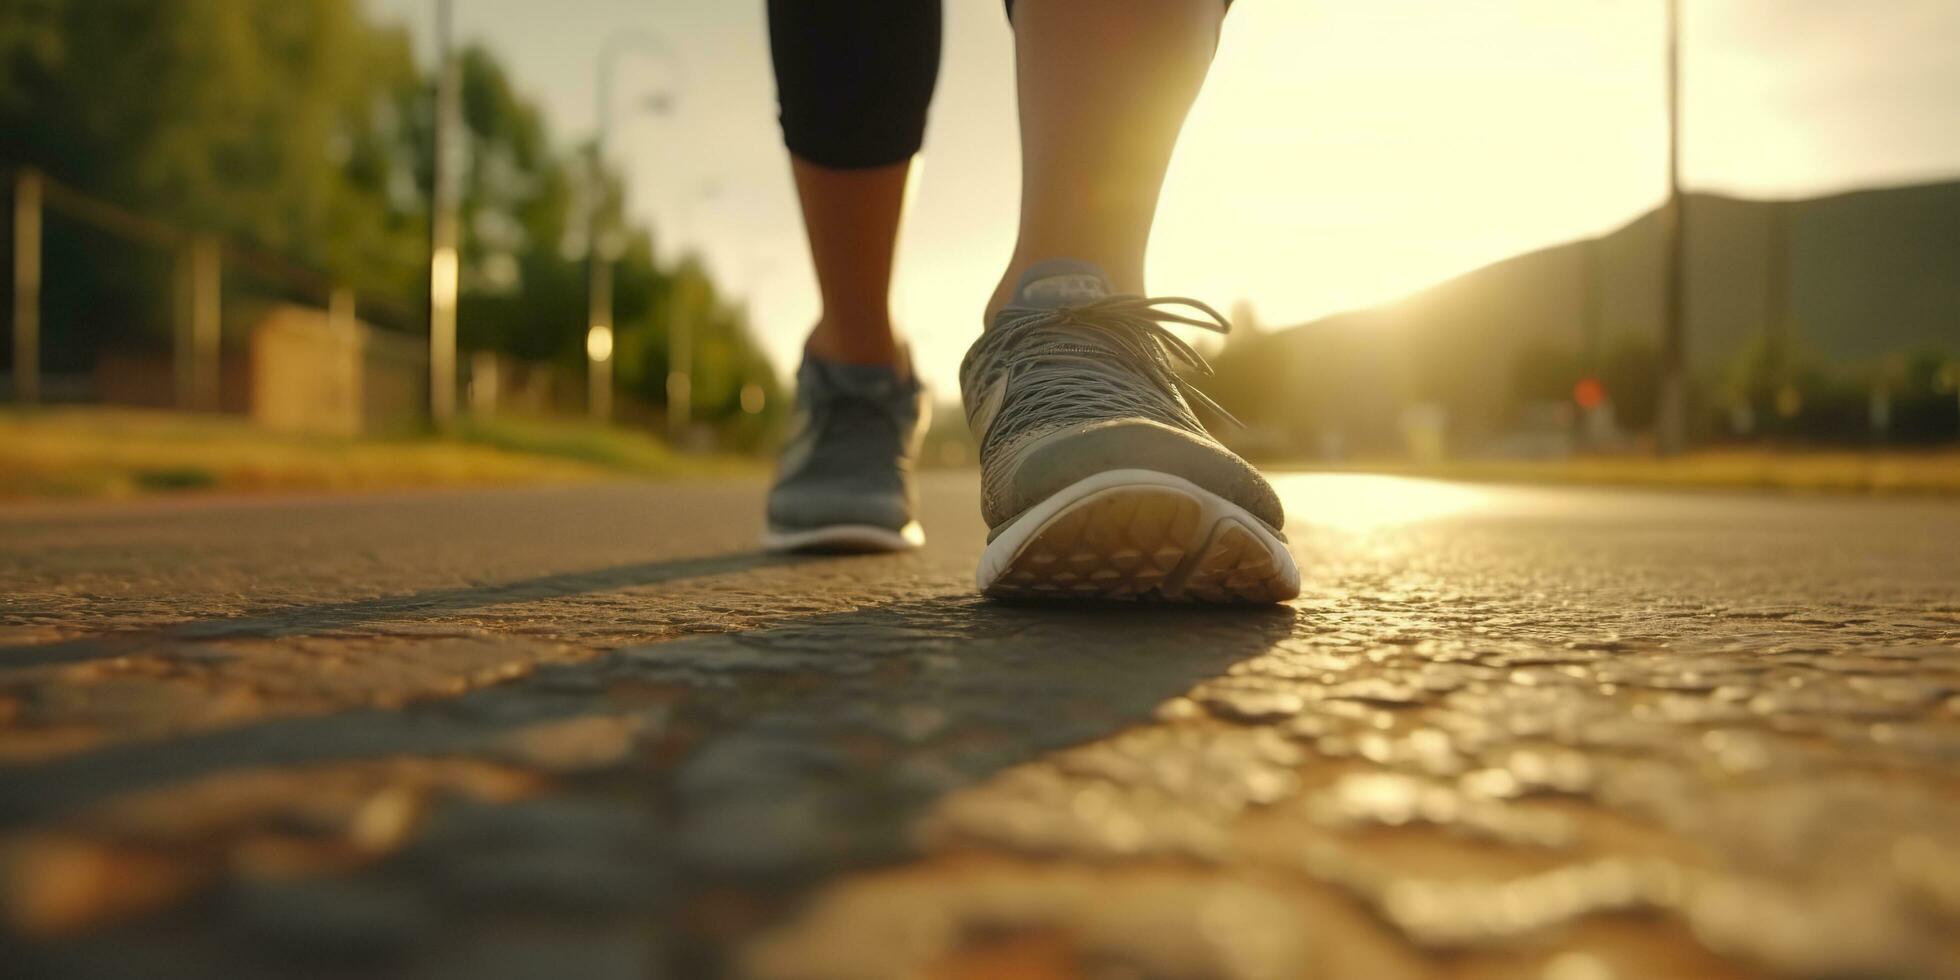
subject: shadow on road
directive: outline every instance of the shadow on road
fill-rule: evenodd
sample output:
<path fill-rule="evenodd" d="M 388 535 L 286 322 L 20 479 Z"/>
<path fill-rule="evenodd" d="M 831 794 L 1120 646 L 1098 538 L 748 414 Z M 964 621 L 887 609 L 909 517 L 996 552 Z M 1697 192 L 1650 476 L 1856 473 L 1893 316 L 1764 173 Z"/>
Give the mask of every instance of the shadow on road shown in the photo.
<path fill-rule="evenodd" d="M 916 820 L 948 793 L 1063 747 L 1098 740 L 1145 720 L 1157 706 L 1285 639 L 1296 626 L 1294 609 L 1006 605 L 958 595 L 906 600 L 741 632 L 697 635 L 609 652 L 450 698 L 317 716 L 271 719 L 208 732 L 118 745 L 0 772 L 0 826 L 71 825 L 78 810 L 132 794 L 258 770 L 400 758 L 475 759 L 522 767 L 536 764 L 525 742 L 545 730 L 631 730 L 631 741 L 569 769 L 548 768 L 551 796 L 504 804 L 435 799 L 429 821 L 393 858 L 320 881 L 323 889 L 367 889 L 440 911 L 450 942 L 416 945 L 373 975 L 443 971 L 448 953 L 496 937 L 500 918 L 485 915 L 481 891 L 454 886 L 486 866 L 501 876 L 544 875 L 505 884 L 525 895 L 570 895 L 563 905 L 526 896 L 524 920 L 583 932 L 609 923 L 649 944 L 644 954 L 690 975 L 719 975 L 730 945 L 828 875 L 904 858 Z M 752 568 L 777 559 L 742 555 L 554 576 L 508 585 L 309 608 L 182 628 L 258 629 L 338 625 Z M 188 973 L 222 975 L 281 970 L 280 953 L 226 942 L 251 904 L 241 901 L 200 902 L 39 952 L 65 971 L 110 954 L 135 963 L 156 955 L 189 956 Z M 736 931 L 704 933 L 677 909 L 698 908 L 705 895 L 738 895 L 753 912 Z M 254 884 L 215 867 L 209 885 L 226 895 Z M 225 832 L 246 834 L 273 814 L 253 817 Z M 175 845 L 212 854 L 215 841 L 202 838 Z M 580 829 L 596 823 L 617 829 L 599 837 Z"/>
<path fill-rule="evenodd" d="M 0 785 L 0 824 L 33 823 L 110 796 L 234 770 L 419 754 L 504 754 L 504 736 L 538 724 L 622 713 L 619 689 L 670 692 L 624 710 L 647 712 L 663 755 L 681 760 L 671 773 L 681 828 L 704 866 L 795 864 L 821 856 L 888 851 L 911 808 L 945 790 L 1058 747 L 1098 738 L 1144 718 L 1156 705 L 1264 650 L 1291 632 L 1295 611 L 1127 606 L 1013 606 L 960 596 L 909 600 L 738 633 L 704 635 L 612 651 L 588 662 L 542 668 L 527 677 L 452 698 L 309 717 L 272 719 L 208 732 L 119 745 L 39 764 L 11 767 Z M 313 624 L 444 609 L 653 579 L 647 566 L 478 590 L 461 590 L 314 610 Z M 794 836 L 795 826 L 771 826 L 780 853 L 761 862 L 742 826 L 820 811 L 824 844 Z M 738 555 L 717 567 L 752 567 L 755 557 Z M 737 862 L 722 851 L 730 846 L 748 853 Z M 281 625 L 296 622 L 303 612 L 275 617 Z"/>
<path fill-rule="evenodd" d="M 500 605 L 619 590 L 809 561 L 810 557 L 754 552 L 741 553 L 553 574 L 513 582 L 443 588 L 401 595 L 283 608 L 246 616 L 188 621 L 148 630 L 88 637 L 45 644 L 0 647 L 0 669 L 36 667 L 110 659 L 129 654 L 133 645 L 158 639 L 202 639 L 228 636 L 275 635 L 342 629 L 384 620 L 453 614 Z"/>

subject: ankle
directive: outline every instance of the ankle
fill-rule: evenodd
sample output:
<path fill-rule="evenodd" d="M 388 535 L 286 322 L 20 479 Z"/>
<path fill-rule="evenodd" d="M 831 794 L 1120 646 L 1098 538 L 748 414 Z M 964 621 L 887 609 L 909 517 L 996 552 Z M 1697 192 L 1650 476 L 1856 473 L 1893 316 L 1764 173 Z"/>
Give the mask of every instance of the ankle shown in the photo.
<path fill-rule="evenodd" d="M 1012 265 L 1007 273 L 999 283 L 985 306 L 981 324 L 983 330 L 993 323 L 997 315 L 1012 299 L 1020 272 Z"/>
<path fill-rule="evenodd" d="M 1099 268 L 1109 277 L 1112 287 L 1117 293 L 1144 294 L 1141 260 L 1125 260 L 1100 257 L 1081 249 L 1071 250 L 1058 248 L 1039 252 L 1017 252 L 1005 270 L 986 306 L 983 318 L 983 327 L 992 323 L 996 315 L 1012 301 L 1023 274 L 1038 262 L 1052 258 L 1070 258 L 1089 262 Z"/>
<path fill-rule="evenodd" d="M 849 328 L 838 328 L 830 319 L 822 319 L 812 330 L 805 344 L 805 351 L 824 360 L 838 363 L 883 366 L 904 372 L 909 365 L 904 346 L 898 339 L 889 320 L 851 320 Z"/>

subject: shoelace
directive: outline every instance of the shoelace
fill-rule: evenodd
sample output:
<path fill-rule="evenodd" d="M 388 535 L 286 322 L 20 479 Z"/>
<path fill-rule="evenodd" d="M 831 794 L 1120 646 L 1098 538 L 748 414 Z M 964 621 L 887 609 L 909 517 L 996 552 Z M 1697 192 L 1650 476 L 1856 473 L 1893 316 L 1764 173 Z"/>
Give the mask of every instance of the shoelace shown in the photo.
<path fill-rule="evenodd" d="M 1188 402 L 1198 404 L 1239 428 L 1244 424 L 1177 372 L 1179 363 L 1206 378 L 1214 373 L 1209 361 L 1166 326 L 1173 323 L 1191 326 L 1223 335 L 1230 332 L 1229 322 L 1210 305 L 1187 297 L 1148 297 L 1121 293 L 1084 304 L 1051 309 L 1011 308 L 1002 311 L 1006 319 L 989 332 L 988 343 L 1011 346 L 1002 363 L 1009 382 L 1027 379 L 1036 365 L 1053 364 L 1058 356 L 1098 363 L 1115 354 L 1167 392 L 1183 396 Z M 1063 327 L 1080 327 L 1096 331 L 1109 346 L 1072 344 Z M 1173 311 L 1179 306 L 1200 312 L 1203 318 Z"/>
<path fill-rule="evenodd" d="M 823 429 L 842 411 L 852 407 L 887 421 L 896 432 L 903 433 L 910 423 L 911 404 L 909 400 L 902 404 L 897 396 L 904 387 L 900 382 L 857 383 L 841 372 L 828 371 L 819 366 L 825 381 L 809 399 L 812 428 Z"/>

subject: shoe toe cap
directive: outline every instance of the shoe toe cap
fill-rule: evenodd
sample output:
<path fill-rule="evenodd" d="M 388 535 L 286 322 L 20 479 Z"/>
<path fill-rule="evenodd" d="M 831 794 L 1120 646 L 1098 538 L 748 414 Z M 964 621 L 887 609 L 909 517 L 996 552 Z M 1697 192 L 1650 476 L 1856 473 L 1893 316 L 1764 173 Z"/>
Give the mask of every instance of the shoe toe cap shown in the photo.
<path fill-rule="evenodd" d="M 864 525 L 899 530 L 911 522 L 911 509 L 903 494 L 837 486 L 792 484 L 780 485 L 771 492 L 768 502 L 768 521 L 776 528 L 812 528 L 845 525 Z"/>
<path fill-rule="evenodd" d="M 1269 483 L 1249 464 L 1215 441 L 1149 420 L 1134 419 L 1073 426 L 1038 436 L 1014 454 L 1007 478 L 990 480 L 986 504 L 988 524 L 996 526 L 1031 506 L 1085 478 L 1116 469 L 1146 469 L 1181 477 L 1238 505 L 1277 531 L 1284 525 L 1283 507 Z"/>

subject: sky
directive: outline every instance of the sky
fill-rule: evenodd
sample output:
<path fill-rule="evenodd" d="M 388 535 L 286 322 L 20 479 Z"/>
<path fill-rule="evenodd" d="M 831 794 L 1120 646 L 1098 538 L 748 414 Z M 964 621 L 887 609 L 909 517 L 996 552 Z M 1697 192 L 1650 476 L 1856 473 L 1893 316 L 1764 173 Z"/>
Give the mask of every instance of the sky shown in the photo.
<path fill-rule="evenodd" d="M 1161 202 L 1148 268 L 1151 293 L 1202 297 L 1223 310 L 1244 301 L 1270 327 L 1382 302 L 1521 251 L 1604 232 L 1656 205 L 1665 194 L 1664 3 L 1651 0 L 1239 0 L 1226 23 L 1212 74 L 1188 121 Z M 608 37 L 638 33 L 662 39 L 674 55 L 630 45 L 617 70 L 618 106 L 609 154 L 630 180 L 630 207 L 669 241 L 702 254 L 719 282 L 748 303 L 754 328 L 779 369 L 791 368 L 818 307 L 778 129 L 761 0 L 455 0 L 457 40 L 490 46 L 546 113 L 561 144 L 587 138 L 594 123 L 594 58 Z M 1688 187 L 1756 197 L 1794 197 L 1960 176 L 1960 3 L 1955 0 L 1683 0 L 1682 175 Z M 923 375 L 947 392 L 1012 245 L 1019 182 L 1011 36 L 998 0 L 946 0 L 944 61 L 900 251 L 893 306 Z M 435 0 L 365 0 L 376 17 L 407 24 L 428 56 Z M 644 95 L 675 92 L 665 115 L 634 109 Z"/>

